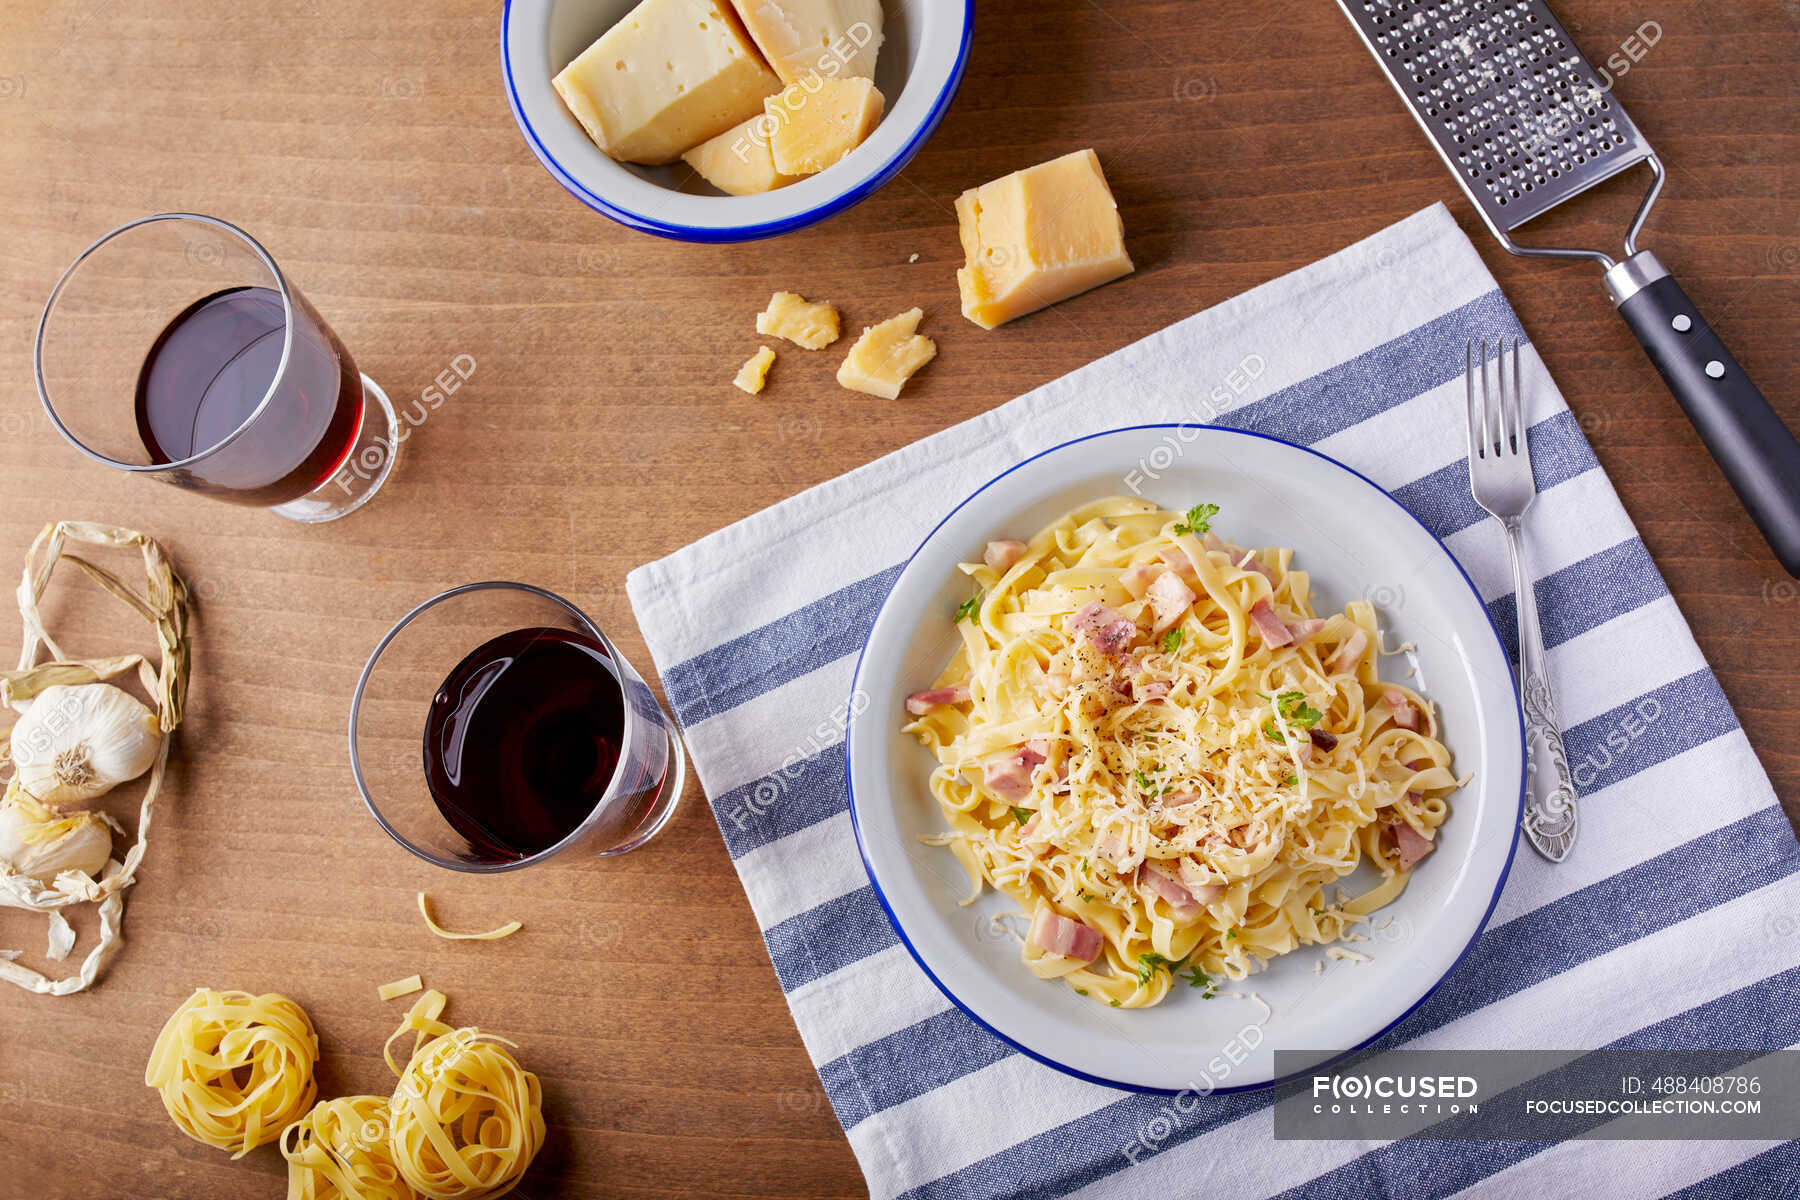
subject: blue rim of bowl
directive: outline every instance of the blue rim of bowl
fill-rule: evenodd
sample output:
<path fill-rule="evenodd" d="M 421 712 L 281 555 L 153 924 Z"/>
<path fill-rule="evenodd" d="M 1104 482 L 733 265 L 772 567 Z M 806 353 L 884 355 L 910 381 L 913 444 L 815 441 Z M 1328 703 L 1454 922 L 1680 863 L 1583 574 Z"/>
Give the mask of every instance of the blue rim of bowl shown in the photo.
<path fill-rule="evenodd" d="M 974 22 L 974 0 L 964 0 L 962 34 L 953 69 L 923 123 L 890 161 L 859 185 L 809 210 L 783 219 L 743 226 L 699 227 L 664 222 L 607 201 L 581 184 L 549 153 L 524 112 L 515 86 L 509 42 L 510 14 L 514 0 L 505 0 L 501 20 L 500 54 L 509 105 L 516 122 L 537 159 L 562 186 L 585 205 L 628 228 L 674 240 L 704 243 L 729 243 L 773 237 L 811 226 L 859 203 L 887 183 L 911 161 L 942 120 L 960 87 L 969 55 Z"/>
<path fill-rule="evenodd" d="M 1503 660 L 1507 659 L 1504 642 L 1473 581 L 1437 535 L 1380 485 L 1344 463 L 1310 447 L 1268 434 L 1218 425 L 1166 422 L 1119 427 L 1080 437 L 1040 451 L 989 480 L 944 516 L 903 564 L 894 586 L 921 551 L 955 514 L 996 483 L 1042 457 L 1097 438 L 1138 431 L 1202 428 L 1279 443 L 1323 460 L 1368 485 L 1426 533 L 1461 576 L 1482 613 Z M 1005 1035 L 971 1010 L 928 966 L 899 921 L 877 879 L 858 818 L 849 748 L 857 713 L 851 705 L 845 731 L 845 782 L 850 816 L 860 856 L 878 902 L 901 943 L 928 978 L 965 1016 L 1000 1041 L 1039 1063 L 1083 1081 L 1131 1093 L 1154 1095 L 1179 1095 L 1190 1089 L 1161 1088 L 1104 1078 L 1070 1067 Z M 1465 946 L 1446 970 L 1414 1003 L 1369 1038 L 1311 1067 L 1257 1083 L 1210 1089 L 1209 1096 L 1266 1090 L 1346 1060 L 1384 1037 L 1414 1013 L 1456 972 L 1487 928 L 1517 854 L 1519 825 L 1523 820 L 1527 786 L 1525 767 L 1528 750 L 1516 679 L 1509 667 L 1508 674 L 1518 732 L 1521 764 L 1518 805 L 1513 838 L 1488 905 Z M 859 688 L 867 645 L 866 641 L 852 676 L 852 699 Z M 870 629 L 887 608 L 886 597 Z"/>

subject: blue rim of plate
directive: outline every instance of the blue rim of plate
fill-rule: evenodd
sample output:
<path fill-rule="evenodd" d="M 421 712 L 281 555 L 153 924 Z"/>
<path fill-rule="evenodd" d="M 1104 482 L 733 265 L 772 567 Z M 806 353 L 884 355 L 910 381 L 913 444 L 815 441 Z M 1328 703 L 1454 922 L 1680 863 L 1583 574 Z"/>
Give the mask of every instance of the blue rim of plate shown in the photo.
<path fill-rule="evenodd" d="M 946 513 L 903 564 L 899 577 L 931 540 L 956 513 L 996 483 L 1042 457 L 1097 438 L 1138 431 L 1203 428 L 1282 444 L 1320 459 L 1368 485 L 1426 533 L 1461 576 L 1480 609 L 1503 660 L 1507 660 L 1504 642 L 1474 583 L 1441 539 L 1379 484 L 1344 463 L 1313 448 L 1272 435 L 1225 426 L 1176 422 L 1162 422 L 1119 427 L 1075 438 L 1034 454 L 992 478 Z M 860 857 L 873 891 L 890 925 L 917 965 L 952 1004 L 979 1027 L 1013 1049 L 1046 1066 L 1083 1081 L 1131 1093 L 1154 1095 L 1179 1095 L 1188 1089 L 1160 1088 L 1114 1080 L 1080 1071 L 1021 1044 L 976 1015 L 928 966 L 899 921 L 877 879 L 858 818 L 849 750 L 850 732 L 858 715 L 852 704 L 846 724 L 845 784 L 849 811 Z M 1521 770 L 1517 816 L 1513 824 L 1514 835 L 1488 905 L 1467 943 L 1443 974 L 1407 1009 L 1367 1039 L 1309 1068 L 1257 1083 L 1210 1089 L 1209 1096 L 1266 1090 L 1346 1060 L 1381 1039 L 1407 1019 L 1453 975 L 1486 930 L 1516 856 L 1526 797 L 1528 750 L 1515 673 L 1508 669 L 1519 739 Z M 852 699 L 859 688 L 866 641 L 852 677 Z M 885 597 L 874 622 L 887 608 Z"/>
<path fill-rule="evenodd" d="M 547 150 L 524 112 L 515 85 L 509 41 L 510 15 L 514 0 L 505 0 L 501 19 L 500 54 L 509 105 L 518 126 L 538 161 L 568 192 L 590 208 L 631 229 L 674 240 L 701 243 L 729 243 L 769 238 L 811 226 L 859 203 L 887 183 L 911 161 L 942 120 L 959 89 L 968 60 L 974 23 L 974 0 L 964 0 L 962 36 L 950 77 L 932 104 L 926 120 L 888 163 L 858 185 L 809 210 L 780 220 L 730 227 L 695 227 L 666 222 L 607 201 L 577 181 Z"/>

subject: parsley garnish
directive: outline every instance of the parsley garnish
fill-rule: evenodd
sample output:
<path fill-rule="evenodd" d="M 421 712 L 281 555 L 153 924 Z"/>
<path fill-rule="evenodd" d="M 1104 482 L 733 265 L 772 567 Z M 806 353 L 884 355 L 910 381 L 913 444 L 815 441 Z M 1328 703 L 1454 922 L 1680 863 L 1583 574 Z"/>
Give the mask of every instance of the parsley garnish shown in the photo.
<path fill-rule="evenodd" d="M 1161 644 L 1164 652 L 1172 654 L 1178 650 L 1183 640 L 1183 630 L 1179 627 L 1169 630 L 1164 636 Z"/>
<path fill-rule="evenodd" d="M 1156 790 L 1156 786 L 1152 779 L 1142 770 L 1138 770 L 1133 773 L 1140 790 L 1154 793 Z"/>
<path fill-rule="evenodd" d="M 1022 826 L 1030 819 L 1033 814 L 1033 810 L 1016 806 L 1012 806 L 1010 810 L 1013 817 L 1018 824 Z"/>
<path fill-rule="evenodd" d="M 1189 967 L 1188 972 L 1179 977 L 1186 981 L 1190 987 L 1203 989 L 1201 998 L 1208 999 L 1215 998 L 1218 994 L 1214 981 L 1197 967 Z"/>
<path fill-rule="evenodd" d="M 953 619 L 953 623 L 958 623 L 973 618 L 977 615 L 985 593 L 979 590 L 975 595 L 966 600 L 956 609 Z"/>
<path fill-rule="evenodd" d="M 1220 510 L 1217 504 L 1199 504 L 1189 509 L 1184 519 L 1174 526 L 1174 531 L 1179 534 L 1185 533 L 1204 534 L 1210 531 L 1210 521 Z"/>
<path fill-rule="evenodd" d="M 1137 955 L 1139 964 L 1136 973 L 1137 978 L 1140 984 L 1147 984 L 1158 970 L 1169 970 L 1173 962 L 1160 954 L 1150 953 Z"/>
<path fill-rule="evenodd" d="M 1111 1007 L 1120 1007 L 1120 1000 L 1114 999 L 1109 1001 Z"/>
<path fill-rule="evenodd" d="M 1083 988 L 1074 989 L 1076 994 L 1084 997 L 1088 995 L 1088 991 Z"/>
<path fill-rule="evenodd" d="M 1080 890 L 1077 894 L 1079 900 L 1085 903 L 1091 902 L 1092 896 L 1084 890 Z"/>
<path fill-rule="evenodd" d="M 1235 928 L 1227 929 L 1226 938 L 1229 940 L 1235 940 L 1237 937 L 1237 931 Z"/>
<path fill-rule="evenodd" d="M 1277 712 L 1284 721 L 1303 730 L 1312 728 L 1322 717 L 1323 713 L 1309 704 L 1304 693 L 1297 690 L 1289 690 L 1275 697 Z M 1263 731 L 1268 739 L 1278 744 L 1285 744 L 1285 737 L 1277 726 L 1274 718 L 1270 718 L 1263 724 Z"/>
<path fill-rule="evenodd" d="M 1285 778 L 1283 786 L 1288 787 L 1294 787 L 1298 782 L 1298 776 L 1291 774 Z"/>

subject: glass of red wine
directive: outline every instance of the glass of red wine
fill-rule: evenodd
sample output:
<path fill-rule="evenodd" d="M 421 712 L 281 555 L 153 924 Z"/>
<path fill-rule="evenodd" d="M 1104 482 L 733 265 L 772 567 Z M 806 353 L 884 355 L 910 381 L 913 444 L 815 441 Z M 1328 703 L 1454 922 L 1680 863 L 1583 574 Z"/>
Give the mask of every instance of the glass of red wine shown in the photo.
<path fill-rule="evenodd" d="M 372 497 L 390 473 L 398 443 L 394 408 L 378 385 L 360 372 L 338 338 L 258 242 L 228 222 L 197 214 L 169 213 L 134 220 L 97 240 L 65 271 L 47 302 L 37 330 L 35 366 L 39 394 L 53 423 L 81 452 L 108 466 L 305 522 L 330 521 L 357 509 Z"/>
<path fill-rule="evenodd" d="M 356 687 L 350 715 L 350 760 L 359 789 L 376 819 L 399 844 L 437 866 L 472 872 L 510 871 L 565 854 L 613 856 L 642 846 L 669 821 L 685 782 L 685 756 L 674 728 L 647 685 L 587 615 L 554 593 L 519 583 L 483 581 L 435 595 L 401 619 L 376 647 Z"/>

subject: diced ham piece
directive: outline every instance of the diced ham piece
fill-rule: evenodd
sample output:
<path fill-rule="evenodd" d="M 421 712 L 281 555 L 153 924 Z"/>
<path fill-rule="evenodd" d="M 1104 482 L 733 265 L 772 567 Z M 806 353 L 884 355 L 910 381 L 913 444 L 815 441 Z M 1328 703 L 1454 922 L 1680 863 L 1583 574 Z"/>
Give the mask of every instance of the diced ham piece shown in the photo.
<path fill-rule="evenodd" d="M 1030 794 L 1035 764 L 1024 763 L 1022 755 L 1016 755 L 1001 762 L 990 763 L 985 767 L 984 782 L 986 786 L 1007 801 L 1016 801 Z"/>
<path fill-rule="evenodd" d="M 1136 630 L 1136 623 L 1116 610 L 1096 602 L 1091 602 L 1079 609 L 1068 619 L 1068 629 L 1077 634 L 1085 633 L 1097 648 L 1108 657 L 1117 658 L 1124 652 Z"/>
<path fill-rule="evenodd" d="M 1209 552 L 1229 552 L 1228 544 L 1215 533 L 1209 531 L 1202 537 L 1202 547 Z"/>
<path fill-rule="evenodd" d="M 912 715 L 924 715 L 937 706 L 967 702 L 971 700 L 970 686 L 965 683 L 950 687 L 929 689 L 913 693 L 906 699 L 906 708 Z"/>
<path fill-rule="evenodd" d="M 1095 853 L 1116 867 L 1122 865 L 1129 857 L 1127 840 L 1123 832 L 1115 828 L 1109 831 L 1095 843 Z"/>
<path fill-rule="evenodd" d="M 1029 939 L 1032 945 L 1045 952 L 1089 963 L 1100 954 L 1103 939 L 1100 933 L 1079 921 L 1064 917 L 1044 907 L 1038 913 L 1033 923 Z"/>
<path fill-rule="evenodd" d="M 1264 599 L 1256 602 L 1249 611 L 1250 618 L 1270 647 L 1281 647 L 1291 644 L 1294 639 L 1288 628 L 1275 613 L 1268 600 Z"/>
<path fill-rule="evenodd" d="M 1121 574 L 1120 582 L 1133 599 L 1142 599 L 1153 581 L 1165 572 L 1166 568 L 1150 563 L 1133 565 Z"/>
<path fill-rule="evenodd" d="M 1135 689 L 1138 698 L 1148 701 L 1166 698 L 1172 689 L 1172 682 L 1165 680 L 1151 680 Z"/>
<path fill-rule="evenodd" d="M 1198 585 L 1199 580 L 1198 573 L 1194 562 L 1186 552 L 1179 547 L 1170 547 L 1161 551 L 1158 557 L 1185 582 Z"/>
<path fill-rule="evenodd" d="M 1138 878 L 1143 884 L 1170 905 L 1172 914 L 1178 919 L 1189 919 L 1199 914 L 1201 906 L 1183 883 L 1157 863 L 1147 861 L 1139 867 Z"/>
<path fill-rule="evenodd" d="M 1392 709 L 1395 724 L 1403 728 L 1416 731 L 1421 728 L 1421 712 L 1410 700 L 1406 694 L 1396 689 L 1387 689 L 1384 693 L 1384 698 Z"/>
<path fill-rule="evenodd" d="M 1011 568 L 1024 554 L 1027 548 L 1024 542 L 1014 539 L 1002 539 L 989 542 L 985 547 L 983 559 L 987 566 L 1002 574 Z"/>
<path fill-rule="evenodd" d="M 1325 620 L 1318 618 L 1307 618 L 1287 625 L 1291 638 L 1297 643 L 1307 640 L 1319 633 L 1324 628 Z"/>
<path fill-rule="evenodd" d="M 1182 882 L 1195 901 L 1203 905 L 1215 902 L 1226 890 L 1225 884 L 1211 880 L 1209 871 L 1193 857 L 1184 857 L 1179 862 L 1179 870 Z"/>
<path fill-rule="evenodd" d="M 1256 556 L 1256 552 L 1252 550 L 1246 552 L 1242 559 L 1236 564 L 1240 569 L 1252 570 L 1264 576 L 1270 583 L 1272 587 L 1278 584 L 1278 579 L 1273 570 L 1264 565 Z"/>
<path fill-rule="evenodd" d="M 1196 599 L 1196 593 L 1186 585 L 1174 571 L 1163 571 L 1149 586 L 1146 595 L 1154 615 L 1153 633 L 1159 635 L 1179 621 L 1188 611 Z"/>
<path fill-rule="evenodd" d="M 1027 741 L 1018 756 L 1032 766 L 1047 761 L 1049 753 L 1048 739 L 1038 736 Z"/>
<path fill-rule="evenodd" d="M 1421 835 L 1409 824 L 1403 820 L 1396 820 L 1392 825 L 1402 869 L 1409 870 L 1418 862 L 1435 850 L 1435 842 Z"/>
<path fill-rule="evenodd" d="M 1331 673 L 1353 670 L 1360 661 L 1368 645 L 1367 632 L 1358 626 L 1339 647 L 1325 664 L 1326 670 Z"/>

